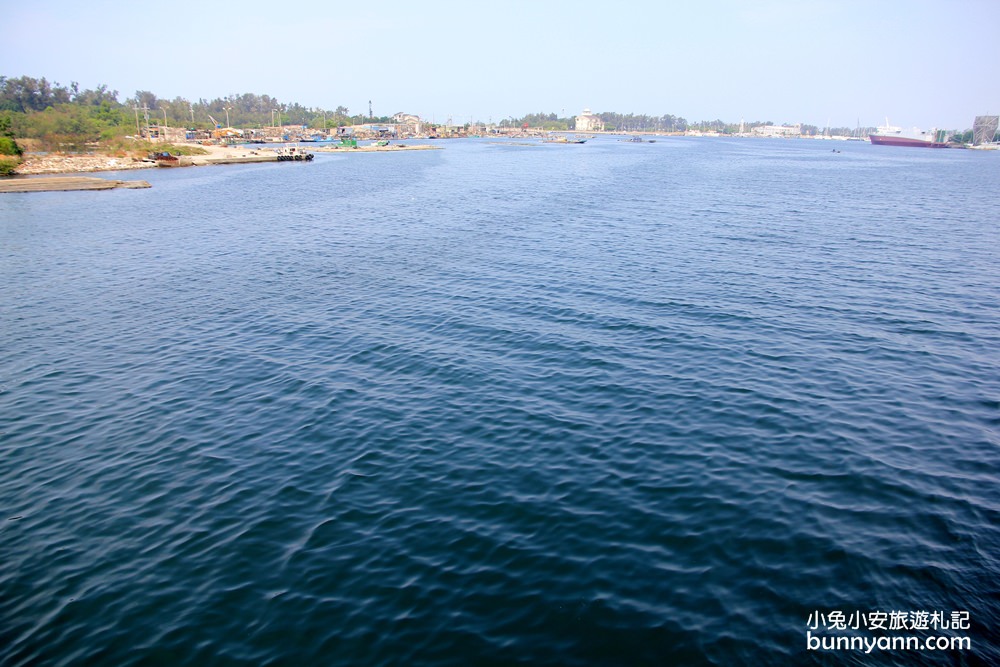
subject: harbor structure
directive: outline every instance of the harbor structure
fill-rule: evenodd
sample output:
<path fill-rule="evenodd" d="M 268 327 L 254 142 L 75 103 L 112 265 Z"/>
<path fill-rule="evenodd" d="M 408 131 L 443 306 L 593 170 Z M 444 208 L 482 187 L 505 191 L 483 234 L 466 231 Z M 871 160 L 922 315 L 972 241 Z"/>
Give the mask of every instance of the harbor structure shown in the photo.
<path fill-rule="evenodd" d="M 973 127 L 973 146 L 977 146 L 992 143 L 997 132 L 998 126 L 1000 123 L 1000 116 L 976 116 Z"/>
<path fill-rule="evenodd" d="M 575 117 L 575 130 L 578 132 L 596 132 L 603 131 L 604 125 L 600 117 L 592 113 L 589 108 L 585 108 L 581 114 Z"/>
<path fill-rule="evenodd" d="M 395 114 L 392 118 L 397 127 L 397 133 L 399 136 L 412 135 L 417 135 L 421 134 L 423 121 L 418 115 L 401 112 Z"/>
<path fill-rule="evenodd" d="M 801 136 L 801 125 L 797 124 L 792 126 L 778 125 L 765 125 L 752 128 L 752 134 L 756 136 L 767 137 L 797 137 Z"/>

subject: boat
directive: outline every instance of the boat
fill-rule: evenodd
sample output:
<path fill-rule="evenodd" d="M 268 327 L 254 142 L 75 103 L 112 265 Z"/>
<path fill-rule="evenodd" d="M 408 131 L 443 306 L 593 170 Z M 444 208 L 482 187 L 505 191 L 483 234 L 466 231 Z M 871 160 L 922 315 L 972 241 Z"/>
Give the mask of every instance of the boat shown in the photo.
<path fill-rule="evenodd" d="M 314 159 L 314 155 L 305 151 L 301 148 L 292 146 L 293 147 L 283 147 L 274 149 L 277 156 L 277 161 L 310 161 Z"/>
<path fill-rule="evenodd" d="M 571 144 L 582 144 L 586 142 L 586 139 L 571 138 L 563 137 L 556 137 L 543 140 L 543 143 Z"/>
<path fill-rule="evenodd" d="M 874 134 L 869 134 L 869 139 L 872 145 L 941 148 L 947 148 L 949 145 L 947 141 L 947 131 L 933 129 L 929 131 L 924 131 L 917 129 L 907 130 L 894 126 L 890 126 L 887 119 L 885 126 L 879 126 Z"/>
<path fill-rule="evenodd" d="M 860 119 L 858 119 L 856 130 L 848 137 L 847 136 L 847 141 L 865 141 L 860 124 Z"/>
<path fill-rule="evenodd" d="M 153 161 L 160 167 L 176 167 L 181 165 L 179 157 L 171 154 L 168 152 L 163 151 L 151 153 L 148 157 L 148 159 Z"/>
<path fill-rule="evenodd" d="M 648 140 L 644 139 L 640 136 L 633 136 L 627 139 L 620 139 L 619 142 L 630 143 L 655 143 L 656 140 Z"/>

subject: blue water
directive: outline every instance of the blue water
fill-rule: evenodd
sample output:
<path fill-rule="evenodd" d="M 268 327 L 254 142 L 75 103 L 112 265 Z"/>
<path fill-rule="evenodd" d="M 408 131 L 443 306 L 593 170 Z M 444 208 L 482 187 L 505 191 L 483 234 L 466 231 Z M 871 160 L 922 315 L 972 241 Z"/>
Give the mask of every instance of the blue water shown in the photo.
<path fill-rule="evenodd" d="M 1000 663 L 1000 240 L 997 222 L 1000 153 L 893 148 L 830 142 L 668 138 L 636 146 L 601 137 L 577 146 L 448 140 L 436 151 L 318 156 L 314 162 L 138 171 L 110 176 L 151 181 L 151 190 L 1 195 L 0 221 L 0 665 L 972 665 Z M 936 633 L 971 638 L 971 650 L 840 652 L 806 647 L 811 614 L 891 611 L 968 612 L 971 628 Z"/>

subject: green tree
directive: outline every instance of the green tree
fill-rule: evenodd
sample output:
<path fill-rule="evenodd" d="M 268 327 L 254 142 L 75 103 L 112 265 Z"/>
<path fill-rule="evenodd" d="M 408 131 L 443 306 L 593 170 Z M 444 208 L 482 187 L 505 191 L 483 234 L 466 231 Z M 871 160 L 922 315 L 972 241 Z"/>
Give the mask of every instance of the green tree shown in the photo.
<path fill-rule="evenodd" d="M 113 90 L 109 91 L 107 85 L 101 84 L 96 89 L 80 91 L 76 82 L 71 82 L 72 99 L 72 103 L 90 106 L 99 106 L 103 104 L 121 105 L 118 101 L 118 91 Z"/>
<path fill-rule="evenodd" d="M 0 154 L 9 155 L 13 155 L 19 157 L 24 153 L 15 140 L 11 116 L 10 112 L 4 112 L 0 114 Z"/>
<path fill-rule="evenodd" d="M 158 109 L 158 101 L 156 95 L 149 91 L 136 91 L 135 96 L 129 101 L 141 108 L 147 108 L 150 110 Z"/>

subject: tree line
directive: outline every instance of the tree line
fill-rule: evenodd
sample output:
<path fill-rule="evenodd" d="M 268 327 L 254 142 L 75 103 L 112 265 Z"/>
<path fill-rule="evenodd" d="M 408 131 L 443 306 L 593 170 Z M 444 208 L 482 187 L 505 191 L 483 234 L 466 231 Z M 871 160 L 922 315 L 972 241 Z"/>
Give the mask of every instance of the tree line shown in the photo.
<path fill-rule="evenodd" d="M 119 140 L 126 136 L 140 134 L 148 127 L 182 127 L 193 130 L 208 130 L 220 125 L 242 128 L 257 128 L 288 125 L 301 125 L 318 130 L 342 125 L 392 122 L 388 116 L 374 117 L 361 113 L 352 113 L 344 106 L 329 109 L 306 107 L 298 103 L 285 103 L 272 96 L 247 93 L 206 100 L 191 100 L 181 97 L 170 99 L 161 98 L 149 91 L 141 90 L 121 101 L 119 92 L 103 84 L 93 89 L 82 89 L 76 81 L 67 86 L 41 78 L 0 76 L 0 123 L 11 137 L 37 140 L 42 149 L 52 150 L 63 149 L 76 150 L 95 142 Z"/>

